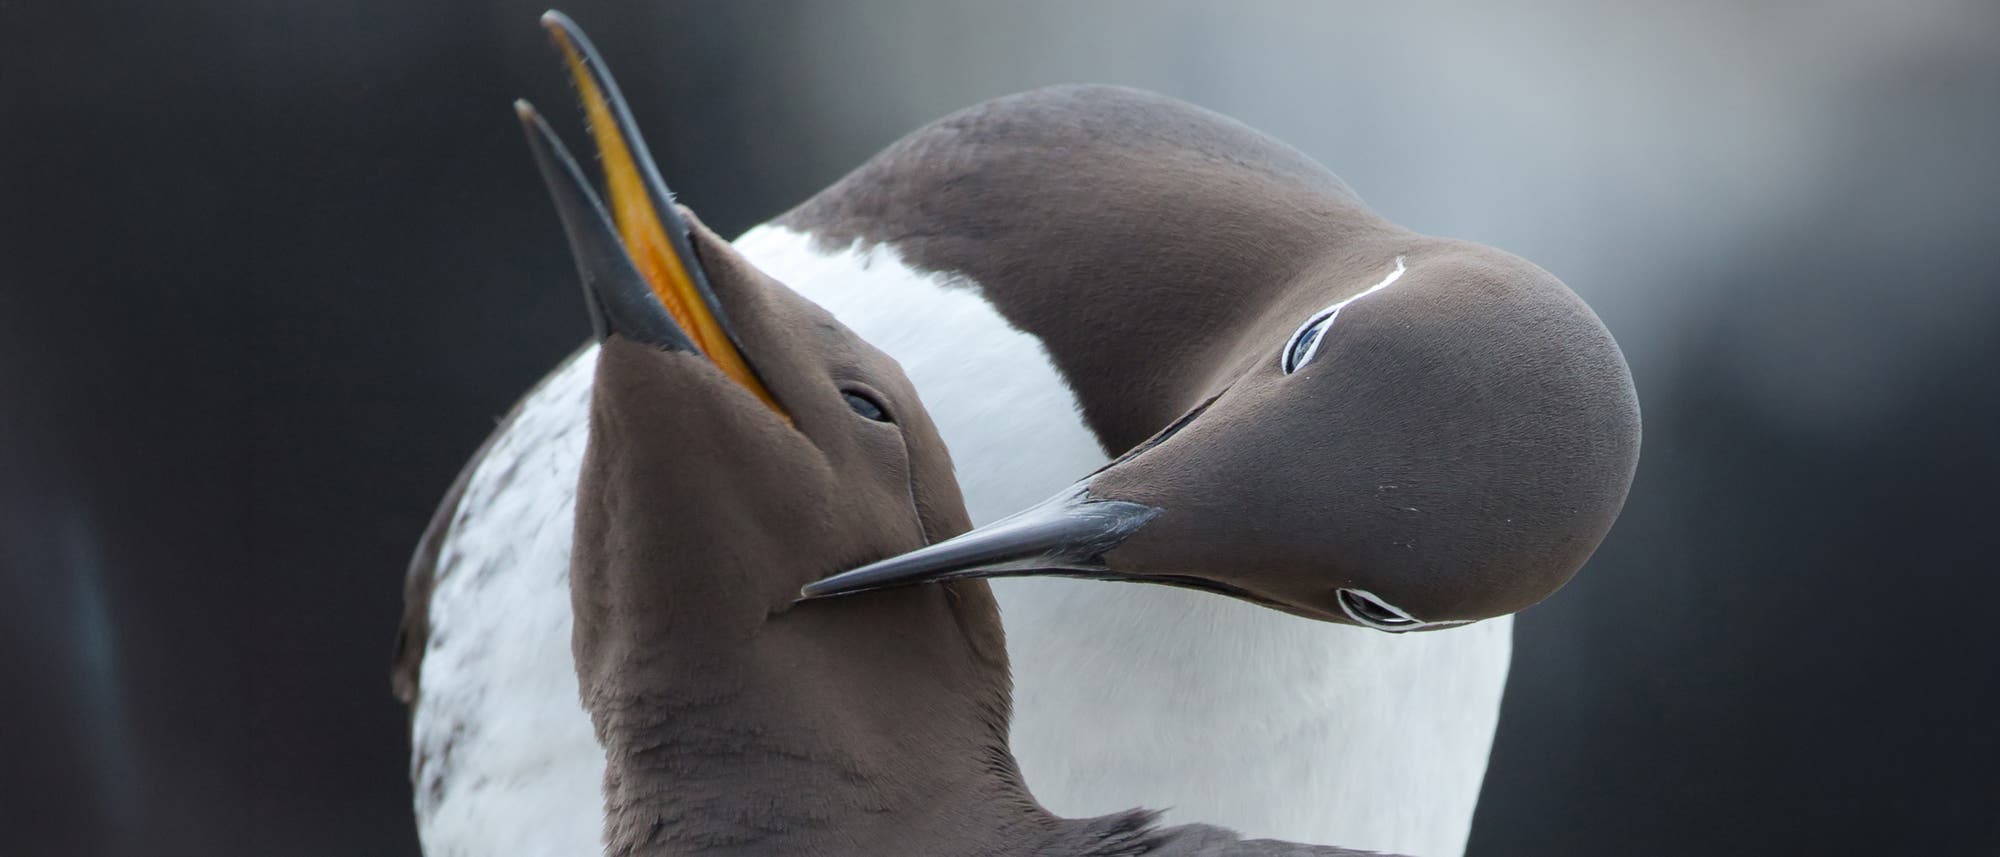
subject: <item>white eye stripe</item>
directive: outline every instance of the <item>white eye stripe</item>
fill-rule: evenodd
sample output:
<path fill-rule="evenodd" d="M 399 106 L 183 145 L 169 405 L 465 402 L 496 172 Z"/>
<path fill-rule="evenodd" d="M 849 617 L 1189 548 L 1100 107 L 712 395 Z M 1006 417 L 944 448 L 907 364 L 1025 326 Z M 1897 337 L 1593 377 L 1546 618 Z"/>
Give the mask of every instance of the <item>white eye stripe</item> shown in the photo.
<path fill-rule="evenodd" d="M 1373 629 L 1397 633 L 1424 628 L 1438 628 L 1469 624 L 1472 620 L 1440 620 L 1427 622 L 1416 618 L 1406 611 L 1365 590 L 1344 587 L 1337 590 L 1338 603 L 1345 614 L 1359 624 Z"/>
<path fill-rule="evenodd" d="M 1290 374 L 1313 359 L 1326 337 L 1326 333 L 1343 308 L 1354 301 L 1385 288 L 1397 281 L 1406 270 L 1405 257 L 1399 255 L 1395 260 L 1395 268 L 1382 280 L 1359 293 L 1316 312 L 1305 321 L 1286 342 L 1280 353 L 1281 368 L 1285 374 Z"/>

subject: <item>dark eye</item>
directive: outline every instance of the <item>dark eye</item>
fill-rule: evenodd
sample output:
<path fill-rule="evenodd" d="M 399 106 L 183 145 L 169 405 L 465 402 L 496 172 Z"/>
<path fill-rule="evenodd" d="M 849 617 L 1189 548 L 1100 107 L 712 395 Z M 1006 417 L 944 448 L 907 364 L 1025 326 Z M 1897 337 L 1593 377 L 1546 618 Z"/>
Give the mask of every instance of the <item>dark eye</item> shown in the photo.
<path fill-rule="evenodd" d="M 1390 605 L 1370 593 L 1356 589 L 1340 588 L 1337 592 L 1339 604 L 1349 617 L 1364 625 L 1386 631 L 1408 630 L 1422 624 L 1405 612 Z"/>
<path fill-rule="evenodd" d="M 1286 343 L 1281 352 L 1281 369 L 1288 376 L 1311 360 L 1343 308 L 1354 301 L 1379 291 L 1395 283 L 1407 270 L 1405 257 L 1397 256 L 1393 270 L 1380 281 L 1354 295 L 1324 309 L 1307 319 Z"/>
<path fill-rule="evenodd" d="M 1338 307 L 1332 310 L 1309 320 L 1296 332 L 1288 343 L 1282 355 L 1281 366 L 1285 374 L 1290 374 L 1311 360 L 1328 329 L 1338 315 Z"/>
<path fill-rule="evenodd" d="M 849 391 L 842 391 L 842 395 L 849 407 L 857 414 L 872 421 L 885 422 L 892 421 L 883 408 L 871 398 L 865 395 Z"/>

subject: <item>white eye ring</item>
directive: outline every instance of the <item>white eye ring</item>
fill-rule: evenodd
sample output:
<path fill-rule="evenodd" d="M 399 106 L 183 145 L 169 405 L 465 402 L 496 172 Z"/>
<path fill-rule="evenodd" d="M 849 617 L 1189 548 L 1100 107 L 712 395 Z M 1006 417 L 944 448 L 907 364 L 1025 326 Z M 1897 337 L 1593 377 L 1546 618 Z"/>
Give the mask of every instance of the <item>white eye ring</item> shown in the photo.
<path fill-rule="evenodd" d="M 1354 301 L 1387 287 L 1399 279 L 1406 270 L 1405 257 L 1399 255 L 1395 260 L 1395 268 L 1383 280 L 1348 298 L 1327 307 L 1310 316 L 1287 341 L 1280 354 L 1282 371 L 1289 375 L 1312 360 L 1326 338 L 1326 333 L 1343 308 Z"/>
<path fill-rule="evenodd" d="M 1364 590 L 1343 587 L 1336 591 L 1337 600 L 1343 612 L 1358 624 L 1377 630 L 1393 633 L 1429 628 L 1443 628 L 1469 624 L 1477 620 L 1458 619 L 1427 621 L 1418 620 L 1407 612 Z"/>
<path fill-rule="evenodd" d="M 1324 337 L 1324 332 L 1337 317 L 1341 305 L 1337 304 L 1321 311 L 1308 319 L 1292 336 L 1288 341 L 1281 355 L 1281 368 L 1285 374 L 1291 374 L 1314 357 Z"/>
<path fill-rule="evenodd" d="M 1364 626 L 1384 631 L 1397 632 L 1415 629 L 1425 625 L 1407 612 L 1364 590 L 1344 588 L 1337 589 L 1337 598 L 1339 605 L 1349 618 Z"/>

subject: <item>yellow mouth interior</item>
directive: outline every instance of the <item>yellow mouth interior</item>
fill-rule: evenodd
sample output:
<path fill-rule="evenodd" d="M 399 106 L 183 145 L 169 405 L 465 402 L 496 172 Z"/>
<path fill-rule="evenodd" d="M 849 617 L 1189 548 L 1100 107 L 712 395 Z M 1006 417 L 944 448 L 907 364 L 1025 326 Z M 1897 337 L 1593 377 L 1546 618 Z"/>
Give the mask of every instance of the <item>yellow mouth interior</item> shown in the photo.
<path fill-rule="evenodd" d="M 563 54 L 582 101 L 590 131 L 598 148 L 609 197 L 608 204 L 629 257 L 657 297 L 693 342 L 726 376 L 746 388 L 781 416 L 785 413 L 753 373 L 695 287 L 694 280 L 674 250 L 652 201 L 627 139 L 623 138 L 608 102 L 585 65 L 584 58 L 561 28 L 551 28 L 551 34 Z"/>

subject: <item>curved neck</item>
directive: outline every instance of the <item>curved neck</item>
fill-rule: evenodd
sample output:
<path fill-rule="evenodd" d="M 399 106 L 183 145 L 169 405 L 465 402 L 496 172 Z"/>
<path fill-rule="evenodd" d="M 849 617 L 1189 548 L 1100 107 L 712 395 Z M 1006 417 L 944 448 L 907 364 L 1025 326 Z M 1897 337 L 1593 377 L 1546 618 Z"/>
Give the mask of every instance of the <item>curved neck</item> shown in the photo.
<path fill-rule="evenodd" d="M 1233 120 L 1162 96 L 1117 87 L 1056 87 L 998 99 L 951 116 L 909 135 L 845 178 L 780 218 L 777 224 L 811 234 L 830 250 L 858 243 L 892 245 L 912 267 L 965 278 L 1014 326 L 1041 339 L 1079 398 L 1091 428 L 1112 455 L 1132 446 L 1214 392 L 1216 368 L 1302 274 L 1341 265 L 1372 266 L 1377 260 L 1362 248 L 1403 231 L 1373 214 L 1341 180 L 1308 157 Z"/>

